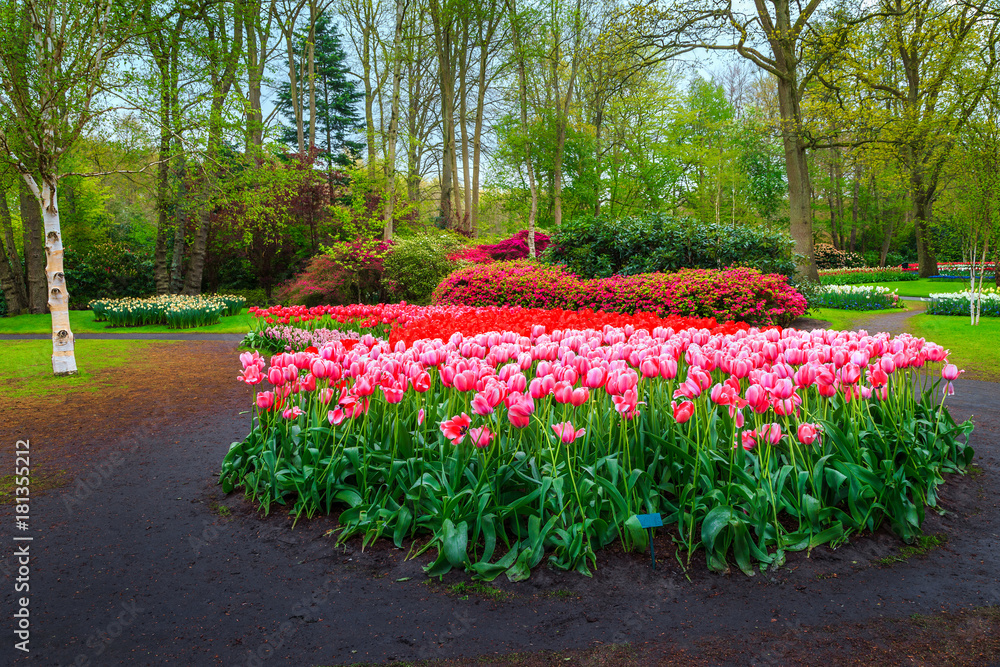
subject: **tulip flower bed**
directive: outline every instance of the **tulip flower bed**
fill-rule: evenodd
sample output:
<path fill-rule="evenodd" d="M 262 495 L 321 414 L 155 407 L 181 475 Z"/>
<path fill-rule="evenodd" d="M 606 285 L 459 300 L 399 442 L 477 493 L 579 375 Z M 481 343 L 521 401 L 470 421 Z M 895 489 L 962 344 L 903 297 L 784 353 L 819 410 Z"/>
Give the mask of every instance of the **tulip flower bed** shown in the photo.
<path fill-rule="evenodd" d="M 856 332 L 697 328 L 614 326 L 551 330 L 537 323 L 527 332 L 454 333 L 447 339 L 379 342 L 368 336 L 350 347 L 339 341 L 266 360 L 255 353 L 242 354 L 244 383 L 273 386 L 255 394 L 256 417 L 247 439 L 232 445 L 222 464 L 220 481 L 227 492 L 240 487 L 266 511 L 282 504 L 298 517 L 340 511 L 341 539 L 360 534 L 366 545 L 384 535 L 401 547 L 405 539 L 428 536 L 416 553 L 436 548 L 437 556 L 425 571 L 435 576 L 460 567 L 487 581 L 504 573 L 512 580 L 524 579 L 543 560 L 556 567 L 589 574 L 599 549 L 618 539 L 626 549 L 645 549 L 647 537 L 634 515 L 658 511 L 673 529 L 680 559 L 686 564 L 703 548 L 710 570 L 725 571 L 732 560 L 746 574 L 783 563 L 786 552 L 842 543 L 852 534 L 874 531 L 884 523 L 906 541 L 919 535 L 925 506 L 934 507 L 943 473 L 963 471 L 974 455 L 966 440 L 972 424 L 956 425 L 943 403 L 960 371 L 950 364 L 932 372 L 932 362 L 946 362 L 946 350 L 918 338 Z"/>
<path fill-rule="evenodd" d="M 91 301 L 89 305 L 95 316 L 95 322 L 108 321 L 111 327 L 126 327 L 164 324 L 170 328 L 178 329 L 205 326 L 217 323 L 222 316 L 230 316 L 238 314 L 245 305 L 245 299 L 239 296 L 227 295 L 195 296 L 173 295 L 162 295 L 148 298 L 102 299 Z"/>
<path fill-rule="evenodd" d="M 291 352 L 302 351 L 309 347 L 320 347 L 330 342 L 337 341 L 356 341 L 360 338 L 358 332 L 324 328 L 306 329 L 285 325 L 279 325 L 264 328 L 258 331 L 252 331 L 247 334 L 241 344 L 242 347 L 271 352 Z"/>
<path fill-rule="evenodd" d="M 347 333 L 370 334 L 387 339 L 393 345 L 400 340 L 412 342 L 422 338 L 448 339 L 455 332 L 470 335 L 500 330 L 512 331 L 527 335 L 539 326 L 552 331 L 610 326 L 653 329 L 657 327 L 690 328 L 707 328 L 713 333 L 729 333 L 750 328 L 748 324 L 728 322 L 721 325 L 713 318 L 670 316 L 666 317 L 640 312 L 629 314 L 588 310 L 540 309 L 514 307 L 420 306 L 401 304 L 333 306 L 273 306 L 266 309 L 251 306 L 252 329 L 258 333 L 276 324 L 311 331 L 326 327 Z"/>
<path fill-rule="evenodd" d="M 820 288 L 812 298 L 812 305 L 820 307 L 851 310 L 876 310 L 892 308 L 902 308 L 898 293 L 883 286 L 857 285 L 830 285 Z"/>
<path fill-rule="evenodd" d="M 876 282 L 888 282 L 911 281 L 919 279 L 916 273 L 905 271 L 900 267 L 860 267 L 856 268 L 823 269 L 819 270 L 820 281 L 821 285 L 843 285 L 860 284 Z"/>
<path fill-rule="evenodd" d="M 981 317 L 1000 317 L 1000 291 L 996 288 L 983 288 L 981 296 L 978 292 L 938 293 L 930 295 L 931 301 L 927 308 L 926 313 L 933 315 L 961 315 L 968 316 L 970 312 L 970 304 L 979 299 Z"/>

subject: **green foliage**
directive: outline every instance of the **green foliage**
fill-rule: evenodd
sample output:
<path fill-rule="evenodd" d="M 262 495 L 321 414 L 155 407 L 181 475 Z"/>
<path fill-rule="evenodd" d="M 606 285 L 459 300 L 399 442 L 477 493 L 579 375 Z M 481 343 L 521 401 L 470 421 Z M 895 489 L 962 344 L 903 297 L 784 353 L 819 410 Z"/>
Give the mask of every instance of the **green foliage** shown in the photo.
<path fill-rule="evenodd" d="M 384 265 L 385 270 L 383 284 L 393 296 L 411 303 L 425 304 L 430 302 L 431 294 L 443 278 L 455 268 L 455 264 L 448 257 L 465 245 L 464 239 L 454 234 L 445 232 L 436 232 L 397 240 L 385 260 Z"/>
<path fill-rule="evenodd" d="M 152 256 L 147 249 L 130 247 L 122 242 L 105 241 L 92 246 L 82 252 L 67 248 L 65 252 L 65 274 L 70 297 L 70 306 L 74 308 L 84 308 L 94 299 L 109 297 L 141 297 L 155 293 Z"/>
<path fill-rule="evenodd" d="M 542 257 L 547 262 L 564 264 L 581 277 L 606 277 L 616 274 L 628 275 L 658 272 L 672 272 L 684 268 L 724 268 L 730 266 L 749 266 L 765 273 L 794 274 L 795 266 L 791 253 L 792 243 L 787 235 L 752 226 L 733 227 L 657 214 L 611 221 L 601 217 L 578 218 L 562 225 L 552 236 L 551 244 Z"/>

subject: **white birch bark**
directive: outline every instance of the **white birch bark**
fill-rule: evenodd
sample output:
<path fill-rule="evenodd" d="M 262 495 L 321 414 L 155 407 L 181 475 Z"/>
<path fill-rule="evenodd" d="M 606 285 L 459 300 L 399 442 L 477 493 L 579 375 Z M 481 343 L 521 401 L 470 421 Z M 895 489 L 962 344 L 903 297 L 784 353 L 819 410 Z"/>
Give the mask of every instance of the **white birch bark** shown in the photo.
<path fill-rule="evenodd" d="M 63 249 L 57 199 L 56 177 L 43 177 L 40 189 L 32 176 L 25 174 L 24 177 L 33 193 L 39 198 L 43 219 L 47 260 L 46 267 L 46 274 L 48 293 L 48 304 L 51 315 L 51 323 L 53 350 L 52 359 L 53 373 L 58 376 L 72 375 L 77 373 L 74 339 L 69 320 L 69 296 L 63 270 Z"/>

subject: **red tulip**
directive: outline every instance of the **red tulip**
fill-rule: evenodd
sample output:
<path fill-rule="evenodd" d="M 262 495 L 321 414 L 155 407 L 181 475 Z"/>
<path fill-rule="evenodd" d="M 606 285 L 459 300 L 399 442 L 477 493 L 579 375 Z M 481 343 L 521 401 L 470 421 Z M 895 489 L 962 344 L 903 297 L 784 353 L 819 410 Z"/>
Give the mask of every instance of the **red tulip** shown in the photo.
<path fill-rule="evenodd" d="M 464 411 L 461 415 L 440 423 L 440 428 L 442 432 L 453 444 L 458 445 L 463 441 L 465 434 L 471 423 L 471 419 Z"/>

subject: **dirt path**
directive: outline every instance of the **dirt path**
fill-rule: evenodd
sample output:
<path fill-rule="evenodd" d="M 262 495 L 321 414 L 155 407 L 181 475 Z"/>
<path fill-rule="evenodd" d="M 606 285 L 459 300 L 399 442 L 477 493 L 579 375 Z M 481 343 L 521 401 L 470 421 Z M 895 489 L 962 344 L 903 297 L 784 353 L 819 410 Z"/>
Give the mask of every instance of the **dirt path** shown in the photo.
<path fill-rule="evenodd" d="M 238 363 L 232 342 L 183 343 L 114 371 L 119 381 L 104 392 L 16 400 L 0 415 L 0 443 L 31 437 L 33 457 L 66 471 L 65 485 L 34 497 L 31 507 L 31 662 L 41 664 L 320 665 L 446 658 L 449 665 L 492 664 L 569 665 L 683 664 L 988 664 L 1000 655 L 1000 616 L 984 607 L 1000 604 L 1000 406 L 997 385 L 960 379 L 951 405 L 956 418 L 976 417 L 973 440 L 981 473 L 949 480 L 940 493 L 945 515 L 927 514 L 925 532 L 947 536 L 946 545 L 890 566 L 881 559 L 899 554 L 900 541 L 884 531 L 839 548 L 790 555 L 786 568 L 753 577 L 708 574 L 700 557 L 687 578 L 673 558 L 669 531 L 657 535 L 658 568 L 651 571 L 645 556 L 602 550 L 593 579 L 541 567 L 526 582 L 476 590 L 462 572 L 429 581 L 420 570 L 429 558 L 409 560 L 386 539 L 363 551 L 357 539 L 338 549 L 326 532 L 335 526 L 329 517 L 301 523 L 293 530 L 281 508 L 263 519 L 238 495 L 224 496 L 216 483 L 219 464 L 230 443 L 247 433 L 249 392 L 234 380 Z M 9 527 L 3 561 L 5 609 L 14 609 L 14 559 Z M 5 665 L 22 660 L 7 641 L 1 650 Z M 2 470 L 12 470 L 11 444 L 0 455 Z M 12 526 L 9 503 L 4 505 L 4 526 Z"/>
<path fill-rule="evenodd" d="M 870 333 L 877 332 L 887 332 L 894 335 L 909 332 L 907 325 L 910 318 L 926 311 L 927 301 L 907 301 L 908 308 L 895 313 L 883 313 L 860 318 L 854 322 L 854 329 L 864 329 Z"/>

